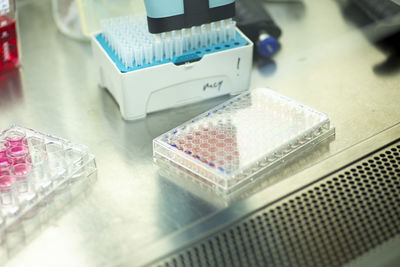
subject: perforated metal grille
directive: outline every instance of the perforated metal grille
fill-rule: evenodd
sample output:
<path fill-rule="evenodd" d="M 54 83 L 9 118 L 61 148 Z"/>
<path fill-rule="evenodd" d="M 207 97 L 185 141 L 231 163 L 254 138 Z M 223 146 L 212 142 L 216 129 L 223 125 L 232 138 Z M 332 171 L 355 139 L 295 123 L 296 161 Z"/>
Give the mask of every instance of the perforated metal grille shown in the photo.
<path fill-rule="evenodd" d="M 396 142 L 328 176 L 323 178 L 311 185 L 251 215 L 215 234 L 204 239 L 192 246 L 153 265 L 158 266 L 300 266 L 336 266 L 344 264 L 400 233 L 400 143 L 398 139 Z"/>

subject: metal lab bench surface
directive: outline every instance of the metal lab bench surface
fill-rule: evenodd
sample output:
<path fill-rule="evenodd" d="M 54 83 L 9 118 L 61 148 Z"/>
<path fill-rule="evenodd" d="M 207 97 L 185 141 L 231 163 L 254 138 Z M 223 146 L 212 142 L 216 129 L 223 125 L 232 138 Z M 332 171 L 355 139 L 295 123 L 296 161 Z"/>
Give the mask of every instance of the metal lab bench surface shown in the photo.
<path fill-rule="evenodd" d="M 176 233 L 224 209 L 204 201 L 159 175 L 152 161 L 152 139 L 200 113 L 228 99 L 223 97 L 187 107 L 174 109 L 149 115 L 146 119 L 132 122 L 122 121 L 117 104 L 107 91 L 97 86 L 90 45 L 72 40 L 59 33 L 52 19 L 50 0 L 39 0 L 25 3 L 19 10 L 19 25 L 21 46 L 23 55 L 21 69 L 3 75 L 0 79 L 0 128 L 4 129 L 15 123 L 68 139 L 76 143 L 86 144 L 96 157 L 98 169 L 98 178 L 89 191 L 63 210 L 61 215 L 47 222 L 35 236 L 22 239 L 3 250 L 1 257 L 8 258 L 6 266 L 128 266 L 135 265 L 134 255 L 162 240 L 166 240 Z M 328 114 L 336 129 L 336 139 L 328 145 L 317 149 L 301 160 L 287 166 L 285 170 L 267 178 L 257 191 L 259 195 L 270 185 L 283 182 L 302 170 L 310 167 L 400 122 L 400 70 L 377 71 L 375 66 L 385 60 L 387 54 L 375 45 L 351 22 L 346 19 L 338 3 L 334 1 L 309 0 L 304 2 L 266 4 L 283 31 L 281 42 L 284 46 L 275 58 L 276 70 L 259 62 L 255 63 L 252 75 L 251 88 L 268 86 L 281 93 Z M 154 251 L 148 258 L 160 256 L 163 251 Z"/>

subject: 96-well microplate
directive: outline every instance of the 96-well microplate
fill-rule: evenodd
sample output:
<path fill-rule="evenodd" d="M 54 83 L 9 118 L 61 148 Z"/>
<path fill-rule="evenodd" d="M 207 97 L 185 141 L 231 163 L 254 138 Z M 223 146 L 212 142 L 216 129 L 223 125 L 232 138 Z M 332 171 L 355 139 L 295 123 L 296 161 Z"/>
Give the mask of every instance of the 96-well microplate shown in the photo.
<path fill-rule="evenodd" d="M 220 191 L 229 192 L 250 181 L 259 173 L 277 166 L 285 159 L 324 140 L 330 136 L 334 135 L 334 128 L 330 126 L 330 121 L 327 115 L 303 105 L 266 88 L 260 88 L 242 94 L 212 109 L 153 140 L 153 155 L 155 162 L 159 162 L 170 166 L 186 172 L 196 179 Z"/>

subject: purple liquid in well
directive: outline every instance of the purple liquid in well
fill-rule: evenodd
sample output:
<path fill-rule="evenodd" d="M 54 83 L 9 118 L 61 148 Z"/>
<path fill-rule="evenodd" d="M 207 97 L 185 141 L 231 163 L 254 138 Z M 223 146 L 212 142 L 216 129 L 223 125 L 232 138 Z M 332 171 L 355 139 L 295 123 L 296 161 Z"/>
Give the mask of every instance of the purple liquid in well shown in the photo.
<path fill-rule="evenodd" d="M 12 161 L 11 163 L 10 160 L 6 157 L 0 157 L 0 170 L 3 169 L 9 169 L 11 166 Z"/>
<path fill-rule="evenodd" d="M 6 157 L 6 152 L 9 146 L 9 143 L 7 141 L 3 140 L 1 141 L 0 142 L 0 159 Z"/>
<path fill-rule="evenodd" d="M 5 176 L 0 176 L 0 188 L 5 188 L 10 187 L 13 183 L 14 182 L 12 176 L 8 175 L 3 175 Z"/>
<path fill-rule="evenodd" d="M 19 177 L 25 177 L 30 171 L 32 167 L 30 163 L 26 164 L 26 159 L 29 154 L 29 147 L 23 144 L 25 136 L 24 132 L 15 131 L 11 131 L 6 134 L 6 139 L 0 141 L 0 188 L 7 188 L 11 186 L 15 181 L 14 176 Z M 14 175 L 10 175 L 12 171 Z"/>
<path fill-rule="evenodd" d="M 10 162 L 14 165 L 20 163 L 24 163 L 25 161 L 25 159 L 29 152 L 27 147 L 20 145 L 16 145 L 18 146 L 11 146 L 7 151 L 7 155 Z"/>
<path fill-rule="evenodd" d="M 10 147 L 17 146 L 21 146 L 24 138 L 22 135 L 22 137 L 18 136 L 13 136 L 8 138 L 7 137 L 8 144 L 9 142 Z"/>
<path fill-rule="evenodd" d="M 14 165 L 14 174 L 18 176 L 25 176 L 30 172 L 31 168 L 31 166 L 27 164 L 21 163 L 23 164 L 20 164 Z"/>

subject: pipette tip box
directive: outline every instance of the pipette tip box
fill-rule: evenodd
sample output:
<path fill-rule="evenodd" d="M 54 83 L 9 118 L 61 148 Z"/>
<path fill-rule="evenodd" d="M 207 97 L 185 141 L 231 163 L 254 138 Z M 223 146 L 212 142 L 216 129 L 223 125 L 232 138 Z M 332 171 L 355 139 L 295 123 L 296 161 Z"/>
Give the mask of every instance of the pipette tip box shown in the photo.
<path fill-rule="evenodd" d="M 0 132 L 0 232 L 1 236 L 10 227 L 23 221 L 27 214 L 30 216 L 38 212 L 39 208 L 44 208 L 59 195 L 69 189 L 76 188 L 90 180 L 94 181 L 97 173 L 95 157 L 89 153 L 86 146 L 74 144 L 69 141 L 30 129 L 14 125 L 8 129 Z M 77 190 L 73 192 L 81 192 Z"/>
<path fill-rule="evenodd" d="M 120 42 L 133 43 L 132 38 L 147 39 L 153 40 L 155 37 L 146 32 L 147 24 L 139 18 L 132 18 L 122 18 L 103 22 L 114 29 L 95 33 L 92 37 L 92 48 L 100 87 L 106 88 L 112 95 L 118 104 L 122 117 L 126 120 L 133 120 L 144 118 L 148 113 L 184 105 L 227 94 L 236 95 L 248 89 L 252 64 L 253 44 L 233 23 L 229 38 L 228 33 L 222 32 L 221 36 L 212 41 L 208 34 L 190 33 L 187 40 L 180 35 L 172 38 L 168 37 L 152 49 L 148 46 L 144 54 L 145 43 L 134 44 L 139 52 L 135 54 L 131 48 L 123 50 L 131 51 L 128 61 L 126 56 L 118 56 Z M 119 36 L 117 41 L 107 41 L 107 32 L 114 35 L 115 30 L 119 32 L 123 28 L 130 33 L 120 33 L 128 41 L 121 41 Z M 178 40 L 182 41 L 178 50 L 172 43 Z M 202 46 L 200 36 L 206 35 Z M 160 60 L 155 59 L 159 51 Z M 147 55 L 148 61 L 141 57 Z M 193 29 L 200 31 L 200 26 Z M 135 61 L 130 57 L 137 56 Z M 134 36 L 128 39 L 128 35 Z"/>
<path fill-rule="evenodd" d="M 168 169 L 168 172 L 180 177 L 185 176 L 211 189 L 219 194 L 226 195 L 236 191 L 247 184 L 256 182 L 269 170 L 276 169 L 284 162 L 297 156 L 335 134 L 335 129 L 331 124 L 327 115 L 297 102 L 266 88 L 259 88 L 241 94 L 167 132 L 153 140 L 153 157 L 156 164 L 160 166 L 162 170 Z"/>

